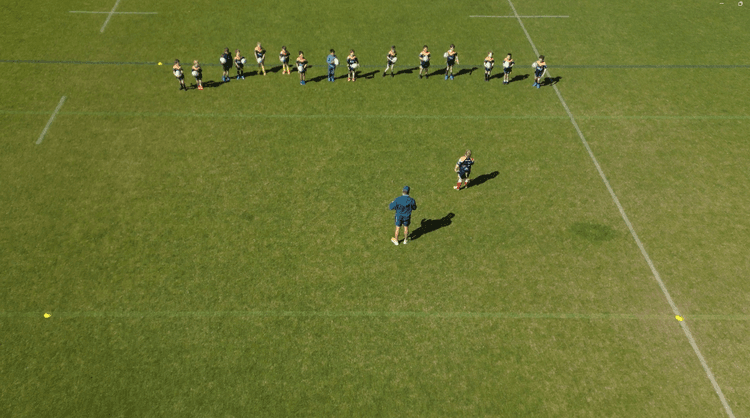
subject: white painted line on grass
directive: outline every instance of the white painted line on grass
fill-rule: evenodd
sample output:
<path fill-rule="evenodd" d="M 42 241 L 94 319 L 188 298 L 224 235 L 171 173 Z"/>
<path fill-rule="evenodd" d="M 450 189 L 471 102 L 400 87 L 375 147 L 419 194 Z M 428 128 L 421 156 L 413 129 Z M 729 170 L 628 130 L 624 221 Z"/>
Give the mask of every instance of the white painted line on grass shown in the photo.
<path fill-rule="evenodd" d="M 650 269 L 655 279 L 673 311 L 676 316 L 682 316 L 679 311 L 670 294 L 654 265 L 649 255 L 632 225 L 625 211 L 602 169 L 569 108 L 556 85 L 554 83 L 552 86 L 558 98 L 565 110 L 606 187 L 613 201 L 616 205 L 621 215 Z M 714 376 L 696 343 L 686 323 L 681 320 L 680 325 L 702 366 L 729 417 L 734 418 L 734 414 Z M 536 56 L 540 56 L 538 51 L 515 8 L 511 0 L 508 1 Z"/>
<path fill-rule="evenodd" d="M 100 33 L 103 33 L 106 27 L 119 4 L 121 0 L 117 0 L 111 11 L 109 13 L 107 17 L 100 30 Z"/>
<path fill-rule="evenodd" d="M 547 15 L 527 16 L 518 16 L 514 15 L 504 16 L 499 16 L 477 15 L 471 15 L 470 18 L 569 18 L 569 16 L 557 16 Z"/>
<path fill-rule="evenodd" d="M 60 110 L 66 99 L 66 96 L 62 96 L 58 104 L 47 123 L 37 141 L 36 140 L 36 145 L 37 145 L 41 144 L 48 130 L 55 118 L 57 114 Z"/>
<path fill-rule="evenodd" d="M 114 15 L 125 14 L 141 14 L 145 15 L 158 14 L 158 12 L 113 12 L 91 11 L 69 11 L 69 13 L 95 14 L 110 14 Z"/>

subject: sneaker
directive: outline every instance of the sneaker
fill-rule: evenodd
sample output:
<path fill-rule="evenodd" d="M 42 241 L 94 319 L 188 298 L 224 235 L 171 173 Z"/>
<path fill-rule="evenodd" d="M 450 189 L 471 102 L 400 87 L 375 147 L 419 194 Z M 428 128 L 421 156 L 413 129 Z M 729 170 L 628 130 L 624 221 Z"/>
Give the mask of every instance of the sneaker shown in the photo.
<path fill-rule="evenodd" d="M 454 76 L 452 74 L 450 77 L 450 80 L 454 80 Z"/>
<path fill-rule="evenodd" d="M 406 245 L 408 242 L 408 238 L 405 238 L 402 243 L 404 245 Z"/>
<path fill-rule="evenodd" d="M 457 186 L 453 186 L 453 189 L 457 190 L 457 191 L 461 189 Z"/>
<path fill-rule="evenodd" d="M 391 76 L 391 77 L 395 77 L 395 75 L 392 71 Z"/>
<path fill-rule="evenodd" d="M 203 86 L 199 86 L 198 88 L 199 90 L 203 90 Z"/>
<path fill-rule="evenodd" d="M 447 80 L 448 80 L 448 75 L 445 75 L 444 79 Z"/>
<path fill-rule="evenodd" d="M 536 88 L 537 87 L 538 90 L 541 86 L 540 84 L 537 84 Z"/>
<path fill-rule="evenodd" d="M 423 79 L 421 78 L 423 77 L 421 73 L 419 76 L 420 79 Z"/>
<path fill-rule="evenodd" d="M 383 77 L 387 77 L 385 76 L 387 75 L 385 71 L 382 76 Z M 421 79 L 421 76 L 420 77 Z"/>
<path fill-rule="evenodd" d="M 398 245 L 398 240 L 395 238 L 391 238 L 391 242 L 395 245 Z"/>

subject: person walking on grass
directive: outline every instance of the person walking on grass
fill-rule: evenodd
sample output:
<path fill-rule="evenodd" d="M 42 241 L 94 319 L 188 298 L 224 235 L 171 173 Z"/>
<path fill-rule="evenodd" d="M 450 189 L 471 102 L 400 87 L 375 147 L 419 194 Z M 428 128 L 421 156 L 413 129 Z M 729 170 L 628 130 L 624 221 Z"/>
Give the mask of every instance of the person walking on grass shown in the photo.
<path fill-rule="evenodd" d="M 198 60 L 194 60 L 193 62 L 192 69 L 191 67 L 192 74 L 196 80 L 197 84 L 197 88 L 200 90 L 203 90 L 202 79 L 202 69 L 199 64 Z"/>
<path fill-rule="evenodd" d="M 446 67 L 445 80 L 454 80 L 453 68 L 455 64 L 460 64 L 457 56 L 457 52 L 455 50 L 455 46 L 451 43 L 449 50 L 443 55 L 446 59 Z"/>
<path fill-rule="evenodd" d="M 464 156 L 460 157 L 454 169 L 454 170 L 458 175 L 458 180 L 457 185 L 452 188 L 458 191 L 462 188 L 462 182 L 464 187 L 468 187 L 469 179 L 472 165 L 476 162 L 474 160 L 471 156 L 472 154 L 471 150 L 467 150 Z"/>
<path fill-rule="evenodd" d="M 512 69 L 515 63 L 513 59 L 512 58 L 512 54 L 508 53 L 506 57 L 504 58 L 503 63 L 503 67 L 504 75 L 503 84 L 507 85 L 510 81 L 510 76 L 512 72 Z"/>
<path fill-rule="evenodd" d="M 326 61 L 328 65 L 328 81 L 333 82 L 335 81 L 335 69 L 338 64 L 338 60 L 335 54 L 334 49 L 331 49 L 329 54 L 327 57 Z"/>
<path fill-rule="evenodd" d="M 266 51 L 262 46 L 261 42 L 258 42 L 257 45 L 254 50 L 259 69 L 261 70 L 264 76 L 266 76 L 266 71 L 264 66 L 264 62 L 266 53 Z"/>
<path fill-rule="evenodd" d="M 405 186 L 402 191 L 402 195 L 391 202 L 389 206 L 389 210 L 395 210 L 395 233 L 393 238 L 391 238 L 391 242 L 395 245 L 399 245 L 399 231 L 403 225 L 404 237 L 403 243 L 405 246 L 408 242 L 408 228 L 410 224 L 411 215 L 412 211 L 417 209 L 417 205 L 415 200 L 409 196 L 410 190 L 410 186 Z"/>
<path fill-rule="evenodd" d="M 219 60 L 222 66 L 223 70 L 222 81 L 225 82 L 229 82 L 230 80 L 229 75 L 229 71 L 232 66 L 232 58 L 228 48 L 225 48 L 223 53 L 221 55 Z"/>
<path fill-rule="evenodd" d="M 386 67 L 383 73 L 383 77 L 385 77 L 386 76 L 389 69 L 391 70 L 391 76 L 393 77 L 395 76 L 394 71 L 394 64 L 396 63 L 397 59 L 396 47 L 397 46 L 393 45 L 387 54 L 387 62 Z"/>
<path fill-rule="evenodd" d="M 356 70 L 359 66 L 359 62 L 354 50 L 352 49 L 346 59 L 348 70 L 348 81 L 356 81 Z"/>
<path fill-rule="evenodd" d="M 427 45 L 424 45 L 422 50 L 419 55 L 420 62 L 419 75 L 420 80 L 423 75 L 423 70 L 425 78 L 429 77 L 428 70 L 430 63 L 430 53 Z"/>
<path fill-rule="evenodd" d="M 533 86 L 537 88 L 541 87 L 542 78 L 543 78 L 546 72 L 547 66 L 544 55 L 540 55 L 538 61 L 534 62 L 532 66 L 535 72 L 535 81 Z"/>
<path fill-rule="evenodd" d="M 238 48 L 235 52 L 234 62 L 237 72 L 236 80 L 242 79 L 245 80 L 244 71 L 244 66 L 246 62 L 246 58 L 241 55 L 241 52 Z"/>
<path fill-rule="evenodd" d="M 180 84 L 180 90 L 184 90 L 187 91 L 187 87 L 185 86 L 184 77 L 184 73 L 179 60 L 175 58 L 175 62 L 173 66 L 173 75 L 176 77 Z"/>
<path fill-rule="evenodd" d="M 308 67 L 308 60 L 304 56 L 303 51 L 299 51 L 298 59 L 297 57 L 296 61 L 297 67 L 300 79 L 300 84 L 305 86 L 306 82 L 306 71 Z"/>
<path fill-rule="evenodd" d="M 484 61 L 485 75 L 485 81 L 488 82 L 490 81 L 492 71 L 494 67 L 494 59 L 493 52 L 489 51 L 488 55 L 485 59 Z"/>
<path fill-rule="evenodd" d="M 287 49 L 286 46 L 282 46 L 282 50 L 280 51 L 279 56 L 280 61 L 282 64 L 282 74 L 291 74 L 291 71 L 289 66 L 290 54 Z"/>

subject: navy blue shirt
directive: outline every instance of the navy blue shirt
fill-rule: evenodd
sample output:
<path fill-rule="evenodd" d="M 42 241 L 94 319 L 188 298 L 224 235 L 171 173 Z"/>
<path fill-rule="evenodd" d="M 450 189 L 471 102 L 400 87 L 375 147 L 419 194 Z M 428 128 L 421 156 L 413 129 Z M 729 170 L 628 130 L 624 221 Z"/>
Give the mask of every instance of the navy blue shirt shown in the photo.
<path fill-rule="evenodd" d="M 389 208 L 391 210 L 396 210 L 396 215 L 404 217 L 410 217 L 412 211 L 417 209 L 416 201 L 408 195 L 402 195 L 390 203 Z"/>
<path fill-rule="evenodd" d="M 457 165 L 459 166 L 459 170 L 460 174 L 470 174 L 471 170 L 471 166 L 474 164 L 474 160 L 470 158 L 467 158 L 462 161 L 458 160 Z"/>

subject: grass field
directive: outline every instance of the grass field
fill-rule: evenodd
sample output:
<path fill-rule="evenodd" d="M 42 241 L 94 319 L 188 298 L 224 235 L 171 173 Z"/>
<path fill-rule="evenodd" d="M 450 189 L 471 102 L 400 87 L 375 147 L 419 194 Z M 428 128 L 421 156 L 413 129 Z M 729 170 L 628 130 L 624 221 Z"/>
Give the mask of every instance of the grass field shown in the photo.
<path fill-rule="evenodd" d="M 1 17 L 0 168 L 0 417 L 358 417 L 363 416 L 750 417 L 750 218 L 750 156 L 749 5 L 713 2 L 527 0 L 454 2 L 304 0 L 300 2 L 35 0 L 6 6 Z M 204 81 L 221 81 L 218 57 L 224 47 L 249 53 L 257 41 L 265 43 L 272 68 L 281 45 L 305 52 L 312 65 L 306 86 L 279 71 L 183 93 L 171 73 L 172 60 L 204 62 Z M 386 207 L 408 183 L 417 202 L 410 245 L 392 246 L 393 214 Z M 363 64 L 358 82 L 325 82 L 324 58 L 331 47 L 342 57 L 353 47 Z M 481 62 L 489 49 L 499 57 L 510 51 L 518 63 L 512 84 L 483 81 Z M 456 193 L 453 165 L 468 147 L 475 155 L 474 186 Z M 442 52 L 454 42 L 462 64 L 454 81 L 442 80 Z M 532 88 L 534 46 L 547 57 L 551 79 L 540 89 Z M 432 78 L 420 80 L 414 70 L 423 43 L 433 51 Z M 396 77 L 380 77 L 390 44 L 400 52 Z M 594 157 L 617 199 L 608 190 Z"/>

